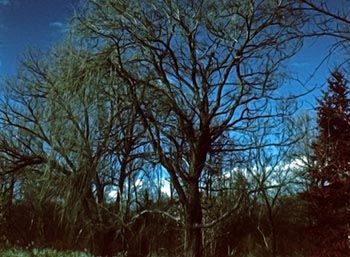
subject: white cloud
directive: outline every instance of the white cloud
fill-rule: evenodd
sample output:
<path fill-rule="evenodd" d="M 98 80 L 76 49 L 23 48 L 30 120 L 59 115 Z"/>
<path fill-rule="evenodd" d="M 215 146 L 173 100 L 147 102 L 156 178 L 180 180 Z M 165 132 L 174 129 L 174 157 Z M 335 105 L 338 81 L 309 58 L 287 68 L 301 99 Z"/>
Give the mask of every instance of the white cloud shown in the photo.
<path fill-rule="evenodd" d="M 52 22 L 49 24 L 52 28 L 53 27 L 61 28 L 65 26 L 62 22 L 56 22 L 58 21 L 54 22 Z"/>
<path fill-rule="evenodd" d="M 112 190 L 108 193 L 108 197 L 112 199 L 116 199 L 118 194 L 118 191 L 116 190 Z"/>
<path fill-rule="evenodd" d="M 135 183 L 135 187 L 141 187 L 142 185 L 143 184 L 141 179 L 136 179 Z"/>
<path fill-rule="evenodd" d="M 163 178 L 162 181 L 161 192 L 167 195 L 167 196 L 171 196 L 171 191 L 170 182 L 167 180 Z"/>
<path fill-rule="evenodd" d="M 65 23 L 57 21 L 53 22 L 52 21 L 49 25 L 49 26 L 54 28 L 58 30 L 59 32 L 63 33 L 67 32 L 68 28 L 68 25 Z"/>

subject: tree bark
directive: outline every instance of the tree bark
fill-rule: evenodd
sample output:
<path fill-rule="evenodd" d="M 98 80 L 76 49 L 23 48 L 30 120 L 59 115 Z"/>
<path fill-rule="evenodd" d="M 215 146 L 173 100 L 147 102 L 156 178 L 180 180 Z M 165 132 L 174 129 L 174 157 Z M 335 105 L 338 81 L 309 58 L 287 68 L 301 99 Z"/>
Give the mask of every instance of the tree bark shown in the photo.
<path fill-rule="evenodd" d="M 188 196 L 186 204 L 184 205 L 185 217 L 184 223 L 185 227 L 184 250 L 184 257 L 202 257 L 202 230 L 201 226 L 202 220 L 202 210 L 200 202 L 200 196 L 198 186 L 198 182 L 192 182 L 188 187 Z"/>

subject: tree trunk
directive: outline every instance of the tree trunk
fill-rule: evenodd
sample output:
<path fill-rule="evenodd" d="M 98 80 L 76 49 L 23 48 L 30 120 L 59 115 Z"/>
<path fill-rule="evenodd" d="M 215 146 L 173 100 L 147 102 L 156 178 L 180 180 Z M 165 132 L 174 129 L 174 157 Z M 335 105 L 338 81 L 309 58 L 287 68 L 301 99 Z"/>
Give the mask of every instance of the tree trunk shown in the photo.
<path fill-rule="evenodd" d="M 202 211 L 200 201 L 200 196 L 197 183 L 194 185 L 190 185 L 188 189 L 188 195 L 187 202 L 184 206 L 185 210 L 185 229 L 184 252 L 184 257 L 202 257 L 202 232 L 200 226 L 202 222 Z"/>
<path fill-rule="evenodd" d="M 276 257 L 277 255 L 277 241 L 275 224 L 274 219 L 273 209 L 273 205 L 271 205 L 267 199 L 266 195 L 265 198 L 266 205 L 268 209 L 268 219 L 270 228 L 271 244 L 271 257 Z"/>
<path fill-rule="evenodd" d="M 269 219 L 270 219 L 271 233 L 272 247 L 271 252 L 272 250 L 272 256 L 270 257 L 276 257 L 277 255 L 277 243 L 276 230 L 272 214 Z"/>
<path fill-rule="evenodd" d="M 122 206 L 122 199 L 124 191 L 124 185 L 126 177 L 125 172 L 121 172 L 121 174 L 119 178 L 118 185 L 116 200 L 116 209 L 118 214 L 122 213 L 121 212 Z"/>

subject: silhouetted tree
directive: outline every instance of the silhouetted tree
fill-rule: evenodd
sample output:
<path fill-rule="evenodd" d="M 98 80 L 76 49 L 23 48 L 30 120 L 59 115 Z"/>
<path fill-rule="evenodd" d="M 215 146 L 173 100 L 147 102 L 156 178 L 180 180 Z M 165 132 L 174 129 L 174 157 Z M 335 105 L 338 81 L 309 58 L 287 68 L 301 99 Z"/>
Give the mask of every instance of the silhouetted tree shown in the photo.
<path fill-rule="evenodd" d="M 319 132 L 316 141 L 313 145 L 314 154 L 315 168 L 311 169 L 309 174 L 310 178 L 310 187 L 306 197 L 310 205 L 310 212 L 312 219 L 311 234 L 313 243 L 315 243 L 312 256 L 348 256 L 350 250 L 349 239 L 350 231 L 349 222 L 350 212 L 349 208 L 350 200 L 350 107 L 349 91 L 347 81 L 342 73 L 338 71 L 333 71 L 331 77 L 328 81 L 328 89 L 323 92 L 323 98 L 318 101 L 319 105 L 317 109 L 318 113 L 318 122 Z"/>

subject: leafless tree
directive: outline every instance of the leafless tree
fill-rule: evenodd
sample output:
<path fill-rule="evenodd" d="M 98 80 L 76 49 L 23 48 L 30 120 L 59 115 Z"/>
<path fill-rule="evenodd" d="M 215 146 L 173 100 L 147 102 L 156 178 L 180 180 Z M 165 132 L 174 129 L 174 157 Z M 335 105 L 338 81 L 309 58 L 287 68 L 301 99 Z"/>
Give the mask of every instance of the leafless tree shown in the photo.
<path fill-rule="evenodd" d="M 0 148 L 2 165 L 1 176 L 8 174 L 18 177 L 23 172 L 30 178 L 29 173 L 34 173 L 31 183 L 32 187 L 40 186 L 37 190 L 38 198 L 50 202 L 61 203 L 60 212 L 67 225 L 84 220 L 85 225 L 82 230 L 71 229 L 76 236 L 72 240 L 73 244 L 79 240 L 82 232 L 93 233 L 96 229 L 95 224 L 104 224 L 101 213 L 106 210 L 104 206 L 109 188 L 118 192 L 116 199 L 116 208 L 120 214 L 120 219 L 109 225 L 124 223 L 121 211 L 121 202 L 125 195 L 124 188 L 128 177 L 142 166 L 143 145 L 142 134 L 144 129 L 137 121 L 137 114 L 127 101 L 123 100 L 126 92 L 116 78 L 111 75 L 100 60 L 92 58 L 86 48 L 68 42 L 52 50 L 47 56 L 41 56 L 31 53 L 22 61 L 22 69 L 16 78 L 8 82 L 8 89 L 1 106 L 0 117 L 1 126 L 7 132 L 2 134 Z M 100 67 L 96 68 L 96 61 Z M 82 212 L 85 218 L 81 219 Z"/>
<path fill-rule="evenodd" d="M 199 182 L 207 165 L 210 153 L 224 151 L 228 153 L 263 147 L 263 145 L 257 145 L 246 136 L 248 132 L 260 130 L 262 125 L 272 135 L 281 128 L 280 123 L 295 111 L 290 104 L 288 96 L 284 97 L 281 87 L 284 77 L 281 69 L 283 62 L 295 54 L 301 46 L 300 29 L 304 22 L 302 13 L 295 8 L 297 4 L 293 1 L 161 1 L 124 1 L 105 0 L 101 1 L 89 1 L 86 12 L 79 19 L 78 29 L 88 42 L 96 42 L 96 52 L 110 60 L 110 67 L 115 73 L 128 87 L 128 93 L 146 132 L 156 159 L 167 170 L 184 210 L 183 217 L 185 234 L 184 241 L 184 257 L 197 257 L 202 255 L 202 228 L 204 227 Z M 272 136 L 270 141 L 263 144 L 271 145 L 289 144 L 287 137 L 279 140 Z M 225 135 L 229 135 L 229 140 L 222 140 Z"/>
<path fill-rule="evenodd" d="M 349 50 L 350 28 L 349 30 L 350 21 L 347 10 L 350 8 L 348 1 L 338 0 L 330 2 L 325 1 L 305 0 L 300 0 L 302 10 L 305 14 L 305 17 L 308 21 L 308 26 L 306 30 L 304 30 L 304 37 L 309 37 L 324 41 L 328 38 L 329 46 L 329 52 L 323 57 L 326 59 L 340 52 L 348 56 L 349 54 L 348 48 Z M 347 62 L 347 58 L 336 61 L 340 62 L 336 65 L 342 65 Z"/>

